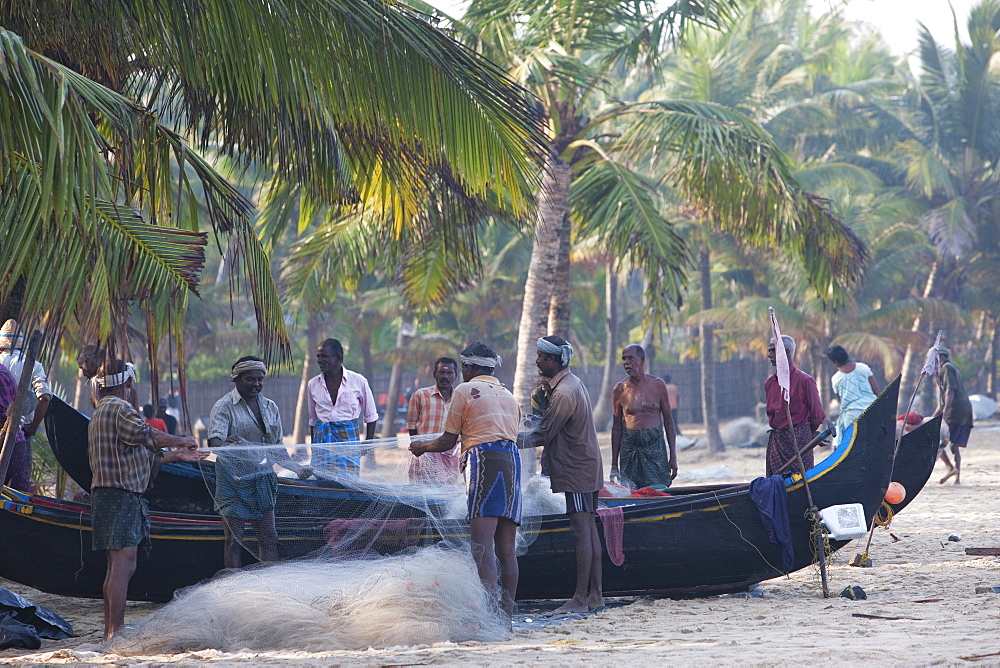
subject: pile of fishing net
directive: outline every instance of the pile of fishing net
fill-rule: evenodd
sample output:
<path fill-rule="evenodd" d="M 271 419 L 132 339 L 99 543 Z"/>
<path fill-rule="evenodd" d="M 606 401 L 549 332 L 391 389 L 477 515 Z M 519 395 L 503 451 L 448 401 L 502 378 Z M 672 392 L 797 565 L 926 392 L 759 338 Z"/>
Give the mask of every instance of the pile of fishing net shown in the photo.
<path fill-rule="evenodd" d="M 273 503 L 280 561 L 225 571 L 205 583 L 182 590 L 175 600 L 138 625 L 115 638 L 109 649 L 120 653 L 141 654 L 201 650 L 328 650 L 498 639 L 510 634 L 510 621 L 497 612 L 497 599 L 481 583 L 470 551 L 465 491 L 460 474 L 411 481 L 409 469 L 412 458 L 404 440 L 380 439 L 351 444 L 296 446 L 227 445 L 213 450 L 217 464 L 205 467 L 205 483 L 218 508 L 221 500 L 228 513 L 241 513 L 261 504 Z M 524 450 L 522 484 L 524 516 L 517 540 L 518 554 L 523 554 L 535 537 L 543 515 L 565 513 L 564 498 L 551 492 L 548 479 L 533 474 L 535 450 Z M 313 466 L 315 481 L 277 480 L 274 471 L 289 476 L 290 459 Z M 247 522 L 243 542 L 243 564 L 253 562 L 259 546 L 253 523 Z M 342 466 L 344 461 L 360 462 L 360 468 Z"/>
<path fill-rule="evenodd" d="M 152 654 L 185 652 L 211 648 L 226 651 L 304 650 L 313 651 L 423 644 L 446 641 L 497 641 L 509 635 L 510 623 L 498 615 L 479 579 L 470 551 L 439 547 L 426 547 L 378 558 L 338 560 L 322 556 L 250 567 L 240 571 L 226 571 L 208 582 L 179 592 L 175 600 L 138 625 L 114 637 L 108 649 L 121 654 Z"/>

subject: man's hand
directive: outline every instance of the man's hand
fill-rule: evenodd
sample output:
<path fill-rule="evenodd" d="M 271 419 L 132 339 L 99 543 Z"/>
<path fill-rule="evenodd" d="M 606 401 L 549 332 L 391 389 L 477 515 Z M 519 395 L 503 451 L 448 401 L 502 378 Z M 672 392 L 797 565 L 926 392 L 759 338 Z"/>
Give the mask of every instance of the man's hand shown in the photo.
<path fill-rule="evenodd" d="M 226 444 L 235 445 L 235 444 L 248 443 L 248 441 L 237 435 L 233 434 L 228 437 L 225 441 Z"/>
<path fill-rule="evenodd" d="M 414 455 L 418 457 L 427 452 L 427 446 L 432 441 L 412 441 L 409 447 L 410 452 Z"/>
<path fill-rule="evenodd" d="M 673 458 L 669 461 L 668 468 L 671 480 L 675 479 L 678 473 L 677 458 Z"/>
<path fill-rule="evenodd" d="M 22 431 L 29 440 L 37 431 L 37 427 L 35 427 L 30 424 L 23 426 Z"/>
<path fill-rule="evenodd" d="M 610 482 L 617 484 L 621 484 L 621 476 L 619 468 L 616 464 L 611 467 L 609 477 Z"/>
<path fill-rule="evenodd" d="M 308 466 L 301 466 L 297 473 L 298 479 L 306 479 L 313 475 L 314 471 L 313 467 L 306 465 Z"/>
<path fill-rule="evenodd" d="M 180 451 L 198 451 L 198 442 L 192 437 L 179 437 L 182 439 L 180 444 L 171 447 L 172 449 Z M 208 452 L 204 450 L 205 456 L 207 456 Z M 202 460 L 205 457 L 201 457 Z"/>
<path fill-rule="evenodd" d="M 189 448 L 174 449 L 174 454 L 177 461 L 196 462 L 206 459 L 210 453 L 206 450 L 201 450 L 197 449 L 197 444 L 195 444 Z"/>

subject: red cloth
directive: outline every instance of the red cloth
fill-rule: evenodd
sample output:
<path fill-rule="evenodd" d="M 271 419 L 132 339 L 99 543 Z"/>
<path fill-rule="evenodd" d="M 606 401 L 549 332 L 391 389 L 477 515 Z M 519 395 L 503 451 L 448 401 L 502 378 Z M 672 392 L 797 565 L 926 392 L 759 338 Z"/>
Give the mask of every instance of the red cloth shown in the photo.
<path fill-rule="evenodd" d="M 418 546 L 426 522 L 424 518 L 384 520 L 372 519 L 343 519 L 330 521 L 324 528 L 324 539 L 333 550 L 333 556 L 340 556 L 373 553 L 385 554 L 395 552 L 408 547 Z"/>
<path fill-rule="evenodd" d="M 597 512 L 601 520 L 604 532 L 605 542 L 609 557 L 614 565 L 620 566 L 624 563 L 625 557 L 623 550 L 623 530 L 624 524 L 622 507 L 614 507 L 612 508 L 598 508 Z"/>
<path fill-rule="evenodd" d="M 671 494 L 658 490 L 652 487 L 644 487 L 639 489 L 633 490 L 632 495 L 634 497 L 661 497 L 659 496 L 667 497 L 671 496 Z"/>
<path fill-rule="evenodd" d="M 815 380 L 810 376 L 793 365 L 790 365 L 790 394 L 789 407 L 794 425 L 809 424 L 815 432 L 823 423 L 825 415 Z M 770 428 L 775 429 L 789 429 L 782 391 L 778 383 L 777 377 L 774 373 L 764 383 L 766 407 Z"/>
<path fill-rule="evenodd" d="M 158 430 L 163 432 L 167 432 L 167 426 L 164 420 L 161 418 L 153 417 L 155 418 L 145 418 L 146 423 Z"/>

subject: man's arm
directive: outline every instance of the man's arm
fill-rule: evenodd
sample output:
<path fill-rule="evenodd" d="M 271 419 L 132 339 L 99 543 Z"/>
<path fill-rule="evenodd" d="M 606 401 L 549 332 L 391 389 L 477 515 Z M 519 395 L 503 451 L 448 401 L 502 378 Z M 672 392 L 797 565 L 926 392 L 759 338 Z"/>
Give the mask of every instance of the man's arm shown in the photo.
<path fill-rule="evenodd" d="M 366 422 L 366 440 L 373 440 L 376 435 L 376 428 L 377 422 L 373 421 L 371 422 Z"/>
<path fill-rule="evenodd" d="M 676 450 L 676 438 L 670 404 L 669 393 L 665 385 L 661 380 L 660 403 L 660 408 L 663 419 L 663 426 L 668 446 L 668 455 L 669 459 L 668 464 L 671 480 L 677 476 L 678 468 Z"/>
<path fill-rule="evenodd" d="M 622 438 L 623 422 L 623 413 L 621 405 L 621 401 L 622 389 L 620 385 L 616 385 L 613 390 L 613 419 L 611 437 L 612 451 L 611 470 L 609 475 L 609 479 L 614 482 L 620 481 L 619 457 Z"/>
<path fill-rule="evenodd" d="M 152 430 L 154 443 L 158 448 L 163 449 L 162 456 L 162 463 L 174 462 L 178 461 L 195 462 L 205 459 L 210 453 L 206 450 L 199 450 L 196 441 L 191 437 L 174 436 L 158 430 Z"/>
<path fill-rule="evenodd" d="M 822 426 L 825 419 L 825 412 L 822 407 L 822 402 L 819 396 L 818 387 L 814 379 L 810 377 L 805 388 L 808 404 L 810 426 L 814 434 L 819 431 Z"/>
<path fill-rule="evenodd" d="M 51 394 L 44 394 L 38 399 L 33 417 L 30 423 L 24 426 L 22 430 L 25 435 L 30 438 L 36 433 L 39 426 L 47 411 L 52 397 Z"/>
<path fill-rule="evenodd" d="M 315 441 L 317 418 L 317 412 L 315 400 L 312 394 L 312 378 L 307 383 L 307 403 L 309 415 L 310 440 Z"/>
<path fill-rule="evenodd" d="M 424 441 L 416 441 L 412 442 L 409 448 L 412 454 L 418 457 L 427 452 L 446 452 L 454 448 L 457 443 L 458 438 L 458 434 L 446 431 L 436 439 Z"/>
<path fill-rule="evenodd" d="M 418 433 L 417 426 L 421 412 L 420 394 L 419 390 L 410 397 L 407 408 L 407 430 L 410 436 L 416 436 Z"/>
<path fill-rule="evenodd" d="M 557 392 L 552 393 L 549 404 L 538 426 L 527 440 L 528 447 L 543 447 L 553 440 L 555 434 L 559 433 L 572 416 L 575 407 L 569 397 L 565 393 Z"/>

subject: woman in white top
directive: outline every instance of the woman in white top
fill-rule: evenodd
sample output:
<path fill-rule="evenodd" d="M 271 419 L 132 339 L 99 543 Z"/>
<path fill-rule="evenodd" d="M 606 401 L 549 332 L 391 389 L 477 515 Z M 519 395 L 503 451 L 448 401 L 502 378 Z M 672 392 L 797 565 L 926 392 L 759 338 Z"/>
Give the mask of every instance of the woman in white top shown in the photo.
<path fill-rule="evenodd" d="M 847 427 L 855 421 L 876 398 L 880 390 L 869 366 L 863 363 L 851 361 L 847 352 L 842 346 L 836 345 L 827 349 L 825 354 L 838 369 L 831 379 L 833 391 L 838 397 L 840 402 L 840 414 L 837 421 L 837 437 L 834 445 L 838 445 Z"/>

